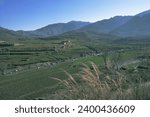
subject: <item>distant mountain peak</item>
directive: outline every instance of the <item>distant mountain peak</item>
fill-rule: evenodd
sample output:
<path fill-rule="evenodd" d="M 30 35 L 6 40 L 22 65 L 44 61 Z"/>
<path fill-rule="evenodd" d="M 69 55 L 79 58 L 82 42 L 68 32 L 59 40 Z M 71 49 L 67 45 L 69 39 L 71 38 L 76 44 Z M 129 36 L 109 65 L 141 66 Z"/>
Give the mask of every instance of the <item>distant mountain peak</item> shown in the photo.
<path fill-rule="evenodd" d="M 77 21 L 73 20 L 68 22 L 68 23 L 72 23 L 81 22 L 83 21 Z"/>
<path fill-rule="evenodd" d="M 72 21 L 67 22 L 70 23 L 89 23 L 91 22 L 79 21 L 72 20 Z"/>
<path fill-rule="evenodd" d="M 144 17 L 142 16 L 146 15 L 150 14 L 150 10 L 146 10 L 148 11 L 145 11 L 136 15 L 137 16 Z"/>

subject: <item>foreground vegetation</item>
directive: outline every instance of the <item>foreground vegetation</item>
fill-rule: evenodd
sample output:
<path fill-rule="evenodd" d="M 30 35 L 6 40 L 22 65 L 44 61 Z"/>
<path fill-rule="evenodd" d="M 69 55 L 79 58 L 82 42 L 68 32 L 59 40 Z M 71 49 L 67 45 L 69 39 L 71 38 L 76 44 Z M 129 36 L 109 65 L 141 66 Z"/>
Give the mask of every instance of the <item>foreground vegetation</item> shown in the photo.
<path fill-rule="evenodd" d="M 96 40 L 85 39 L 81 35 L 75 39 L 71 37 L 52 38 L 32 40 L 23 40 L 5 41 L 1 41 L 0 48 L 0 99 L 150 99 L 147 91 L 150 89 L 149 84 L 150 69 L 148 60 L 150 55 L 150 46 L 149 39 L 145 39 L 142 43 L 139 43 L 138 39 L 127 39 L 127 41 L 123 41 L 118 39 L 110 41 L 111 40 L 94 39 Z M 95 63 L 89 64 L 89 60 Z M 67 71 L 65 74 L 64 70 Z"/>
<path fill-rule="evenodd" d="M 99 70 L 98 66 L 92 62 L 88 65 L 84 64 L 82 64 L 82 70 L 75 75 L 72 75 L 66 72 L 67 76 L 68 74 L 68 79 L 62 80 L 61 80 L 57 78 L 53 78 L 56 80 L 60 83 L 59 86 L 59 90 L 52 95 L 48 96 L 47 99 L 82 99 L 90 100 L 109 99 L 134 100 L 145 100 L 150 99 L 150 93 L 149 95 L 150 85 L 150 78 L 149 76 L 150 70 L 147 65 L 148 64 L 150 64 L 150 62 L 146 61 L 147 62 L 142 63 L 142 65 L 146 65 L 147 67 L 143 68 L 142 67 L 136 68 L 131 67 L 127 70 L 119 68 L 113 66 L 111 62 L 110 63 L 109 61 L 103 69 L 101 65 L 101 69 Z"/>

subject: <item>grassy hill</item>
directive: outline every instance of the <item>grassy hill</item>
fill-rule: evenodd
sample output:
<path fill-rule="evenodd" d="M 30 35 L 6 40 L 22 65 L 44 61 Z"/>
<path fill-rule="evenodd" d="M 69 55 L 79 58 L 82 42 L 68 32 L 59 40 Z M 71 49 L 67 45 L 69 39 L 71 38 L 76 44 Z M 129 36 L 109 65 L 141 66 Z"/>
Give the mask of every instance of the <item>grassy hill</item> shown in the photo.
<path fill-rule="evenodd" d="M 12 30 L 10 30 L 0 27 L 0 40 L 3 41 L 12 40 L 12 41 L 16 39 L 23 38 L 23 36 L 18 34 L 18 33 Z"/>

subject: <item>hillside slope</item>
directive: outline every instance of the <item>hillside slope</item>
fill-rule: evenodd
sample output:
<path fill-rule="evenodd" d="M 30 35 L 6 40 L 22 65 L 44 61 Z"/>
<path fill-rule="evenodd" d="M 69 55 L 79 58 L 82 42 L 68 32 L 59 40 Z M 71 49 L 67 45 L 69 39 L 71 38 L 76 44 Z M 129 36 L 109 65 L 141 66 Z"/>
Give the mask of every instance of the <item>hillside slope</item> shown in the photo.
<path fill-rule="evenodd" d="M 134 16 L 131 20 L 117 28 L 110 33 L 115 34 L 121 36 L 150 36 L 150 13 L 145 15 L 143 14 L 144 15 L 140 15 L 142 14 Z"/>
<path fill-rule="evenodd" d="M 94 32 L 101 33 L 108 33 L 118 27 L 124 24 L 132 18 L 132 16 L 118 16 L 108 19 L 102 20 L 89 25 L 82 28 L 81 30 L 86 31 Z"/>

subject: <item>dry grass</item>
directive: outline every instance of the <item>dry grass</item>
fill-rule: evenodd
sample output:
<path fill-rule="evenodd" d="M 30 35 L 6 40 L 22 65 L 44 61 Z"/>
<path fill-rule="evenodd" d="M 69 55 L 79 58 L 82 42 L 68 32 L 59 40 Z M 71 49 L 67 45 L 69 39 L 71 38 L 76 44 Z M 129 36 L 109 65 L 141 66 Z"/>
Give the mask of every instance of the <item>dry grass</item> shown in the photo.
<path fill-rule="evenodd" d="M 118 72 L 117 72 L 114 74 L 103 74 L 103 72 L 101 72 L 95 64 L 91 62 L 89 67 L 85 64 L 83 64 L 83 67 L 80 73 L 78 73 L 77 78 L 74 78 L 73 76 L 66 72 L 67 76 L 68 74 L 68 79 L 66 80 L 62 80 L 55 78 L 57 80 L 62 83 L 65 87 L 65 93 L 64 90 L 62 95 L 61 93 L 61 97 L 64 99 L 109 99 L 113 98 L 112 96 L 112 92 L 119 96 L 119 98 L 122 97 L 123 91 L 122 86 L 124 85 L 125 79 L 124 75 L 123 75 Z M 75 80 L 79 79 L 78 82 Z M 114 76 L 115 78 L 115 79 L 113 78 Z"/>
<path fill-rule="evenodd" d="M 55 95 L 55 99 L 72 99 L 91 100 L 118 99 L 150 99 L 150 95 L 147 94 L 150 88 L 150 85 L 146 86 L 145 84 L 141 84 L 141 82 L 140 82 L 136 84 L 130 83 L 127 79 L 125 74 L 116 70 L 104 72 L 99 70 L 99 68 L 92 62 L 90 62 L 90 65 L 83 64 L 83 67 L 80 73 L 79 73 L 75 76 L 74 77 L 65 71 L 68 77 L 69 78 L 65 80 L 61 80 L 57 78 L 53 78 L 56 80 L 58 80 L 63 87 L 63 89 L 58 91 Z"/>

